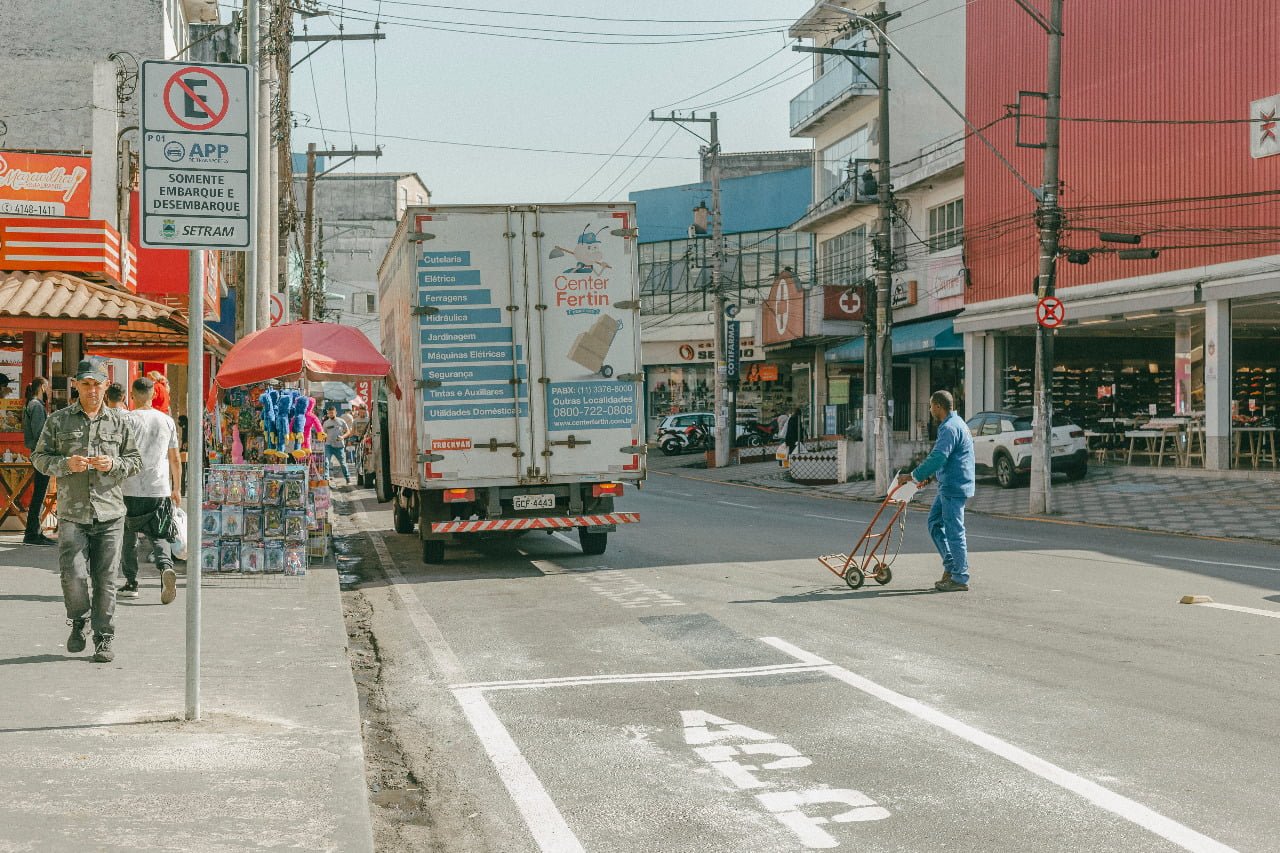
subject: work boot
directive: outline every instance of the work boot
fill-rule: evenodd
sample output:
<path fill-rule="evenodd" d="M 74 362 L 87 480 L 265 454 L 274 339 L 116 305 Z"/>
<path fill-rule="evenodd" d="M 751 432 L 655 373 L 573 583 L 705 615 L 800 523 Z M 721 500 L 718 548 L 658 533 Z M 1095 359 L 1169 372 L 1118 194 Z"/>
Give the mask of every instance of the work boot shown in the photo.
<path fill-rule="evenodd" d="M 94 662 L 104 663 L 113 661 L 114 655 L 112 648 L 113 635 L 109 634 L 103 634 L 101 635 L 95 635 L 95 653 L 92 658 Z"/>
<path fill-rule="evenodd" d="M 176 571 L 171 567 L 165 567 L 161 573 L 161 595 L 160 599 L 162 604 L 166 605 L 172 602 L 176 597 Z"/>
<path fill-rule="evenodd" d="M 52 546 L 57 544 L 56 540 L 52 539 L 41 534 L 37 534 L 32 536 L 24 536 L 23 544 L 27 545 L 44 546 Z"/>
<path fill-rule="evenodd" d="M 71 632 L 66 641 L 66 648 L 68 652 L 73 654 L 81 652 L 85 649 L 86 645 L 85 632 L 87 620 L 83 618 L 67 620 L 71 628 Z"/>
<path fill-rule="evenodd" d="M 138 598 L 139 594 L 139 586 L 136 578 L 125 582 L 126 583 L 117 589 L 117 596 L 120 598 Z"/>
<path fill-rule="evenodd" d="M 942 592 L 963 591 L 968 591 L 970 586 L 966 583 L 960 583 L 955 581 L 949 577 L 935 583 L 935 590 Z"/>

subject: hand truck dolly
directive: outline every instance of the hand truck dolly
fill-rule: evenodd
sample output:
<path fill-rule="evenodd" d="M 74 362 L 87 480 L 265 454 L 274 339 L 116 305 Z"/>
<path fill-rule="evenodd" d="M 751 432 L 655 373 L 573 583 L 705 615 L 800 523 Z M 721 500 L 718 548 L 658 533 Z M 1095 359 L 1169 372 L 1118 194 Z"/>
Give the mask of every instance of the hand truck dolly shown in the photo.
<path fill-rule="evenodd" d="M 818 558 L 823 567 L 842 579 L 852 589 L 859 589 L 869 576 L 882 586 L 892 581 L 891 566 L 895 559 L 905 536 L 906 512 L 909 502 L 928 481 L 918 483 L 911 481 L 897 485 L 895 473 L 892 487 L 852 550 L 847 554 L 826 555 Z M 895 525 L 899 531 L 897 547 L 889 557 Z M 885 515 L 892 504 L 893 509 Z"/>

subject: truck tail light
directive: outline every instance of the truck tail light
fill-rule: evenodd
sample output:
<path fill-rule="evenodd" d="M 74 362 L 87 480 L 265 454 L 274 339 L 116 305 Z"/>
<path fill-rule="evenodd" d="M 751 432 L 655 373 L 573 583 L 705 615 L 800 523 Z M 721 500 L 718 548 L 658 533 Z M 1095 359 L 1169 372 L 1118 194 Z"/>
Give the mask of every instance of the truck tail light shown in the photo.
<path fill-rule="evenodd" d="M 475 500 L 475 490 L 471 488 L 446 489 L 443 494 L 443 500 L 446 503 L 459 502 L 470 502 Z"/>
<path fill-rule="evenodd" d="M 1015 438 L 1012 443 L 1016 446 L 1030 444 L 1034 441 L 1032 437 L 1021 437 L 1019 438 Z"/>
<path fill-rule="evenodd" d="M 592 485 L 592 497 L 599 497 L 606 496 L 619 497 L 623 494 L 623 485 L 619 483 L 598 483 Z"/>

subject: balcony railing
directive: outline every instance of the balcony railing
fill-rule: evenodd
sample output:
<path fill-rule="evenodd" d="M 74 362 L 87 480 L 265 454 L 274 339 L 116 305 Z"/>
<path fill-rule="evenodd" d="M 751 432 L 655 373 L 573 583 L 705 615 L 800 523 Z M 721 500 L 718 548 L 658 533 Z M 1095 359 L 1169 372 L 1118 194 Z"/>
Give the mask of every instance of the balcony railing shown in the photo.
<path fill-rule="evenodd" d="M 829 106 L 852 94 L 875 94 L 876 86 L 850 62 L 842 61 L 824 74 L 790 101 L 790 126 L 793 133 Z M 858 65 L 865 70 L 866 65 Z"/>

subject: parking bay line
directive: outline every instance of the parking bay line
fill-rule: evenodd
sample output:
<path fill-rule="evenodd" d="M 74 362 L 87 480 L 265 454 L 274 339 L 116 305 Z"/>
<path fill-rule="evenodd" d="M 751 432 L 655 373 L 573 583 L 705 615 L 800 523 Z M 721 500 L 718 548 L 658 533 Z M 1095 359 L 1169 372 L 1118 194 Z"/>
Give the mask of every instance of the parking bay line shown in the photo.
<path fill-rule="evenodd" d="M 1280 618 L 1280 611 L 1265 610 L 1256 608 L 1213 602 L 1199 602 L 1196 606 L 1208 607 L 1213 608 L 1247 613 L 1274 618 Z"/>
<path fill-rule="evenodd" d="M 1152 559 L 1168 559 L 1213 566 L 1232 567 L 1256 569 L 1268 571 L 1280 571 L 1280 567 L 1225 562 L 1204 560 L 1195 559 L 1171 555 L 1152 555 Z"/>
<path fill-rule="evenodd" d="M 718 500 L 716 503 L 729 506 L 751 509 L 760 509 L 760 506 L 742 504 L 728 501 Z"/>
<path fill-rule="evenodd" d="M 1034 543 L 1038 540 L 1027 539 L 1014 537 L 1000 536 L 985 534 L 967 533 L 967 538 L 988 539 L 993 540 L 1026 543 Z"/>
<path fill-rule="evenodd" d="M 802 662 L 821 667 L 823 672 L 928 723 L 943 729 L 1056 785 L 1189 851 L 1196 853 L 1235 853 L 1234 849 L 1158 813 L 1148 807 L 1027 752 L 1005 741 L 966 724 L 916 700 L 891 690 L 778 638 L 767 637 L 760 640 Z"/>

